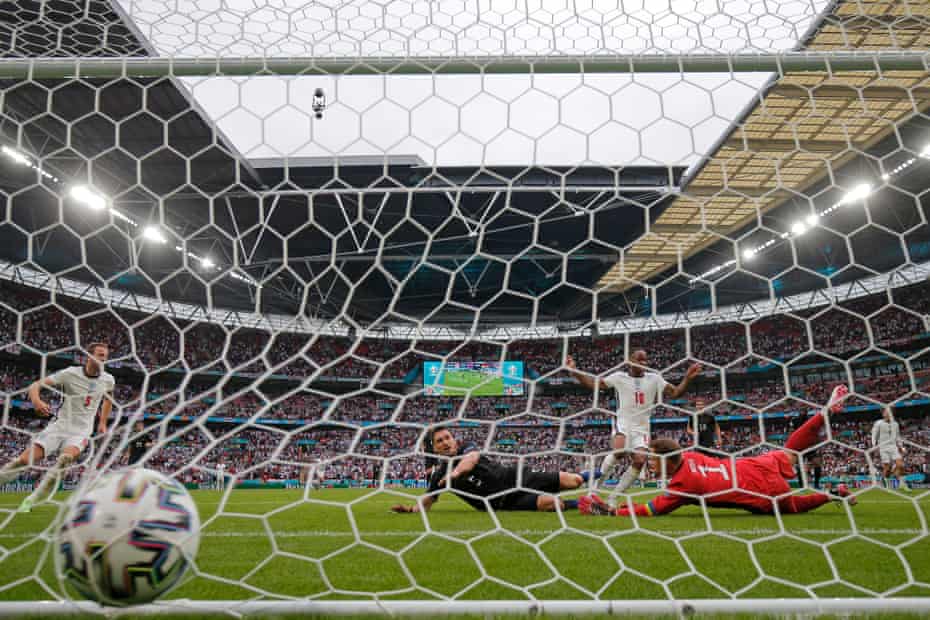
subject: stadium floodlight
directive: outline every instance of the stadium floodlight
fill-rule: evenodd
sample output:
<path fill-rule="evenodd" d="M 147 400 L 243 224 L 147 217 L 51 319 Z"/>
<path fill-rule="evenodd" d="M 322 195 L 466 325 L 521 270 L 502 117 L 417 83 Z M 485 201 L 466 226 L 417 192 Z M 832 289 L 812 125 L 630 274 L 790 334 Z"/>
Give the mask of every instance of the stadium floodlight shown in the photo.
<path fill-rule="evenodd" d="M 843 196 L 842 200 L 839 202 L 842 204 L 850 204 L 864 199 L 870 195 L 872 191 L 872 186 L 868 183 L 862 183 L 857 185 Z"/>
<path fill-rule="evenodd" d="M 201 266 L 206 269 L 211 269 L 216 266 L 215 262 L 208 257 L 204 257 L 200 259 Z"/>
<path fill-rule="evenodd" d="M 143 237 L 148 240 L 164 244 L 166 243 L 166 239 L 160 230 L 155 226 L 150 226 L 145 227 L 143 231 Z"/>
<path fill-rule="evenodd" d="M 749 260 L 753 258 L 756 254 L 756 250 L 753 248 L 748 248 L 743 251 L 742 255 L 744 259 Z"/>
<path fill-rule="evenodd" d="M 805 223 L 808 227 L 812 227 L 816 226 L 819 221 L 820 217 L 817 213 L 812 213 L 805 218 Z"/>
<path fill-rule="evenodd" d="M 797 236 L 803 235 L 807 232 L 808 228 L 806 224 L 802 221 L 797 221 L 792 225 L 791 229 L 791 233 Z"/>
<path fill-rule="evenodd" d="M 105 198 L 84 185 L 78 185 L 71 188 L 70 193 L 71 198 L 89 208 L 96 211 L 104 210 L 107 206 Z"/>
<path fill-rule="evenodd" d="M 16 150 L 4 145 L 1 150 L 4 154 L 15 162 L 20 164 L 30 166 L 32 165 L 30 160 L 27 156 L 20 152 Z"/>
<path fill-rule="evenodd" d="M 928 159 L 930 159 L 930 144 L 927 144 L 920 153 L 920 157 Z"/>

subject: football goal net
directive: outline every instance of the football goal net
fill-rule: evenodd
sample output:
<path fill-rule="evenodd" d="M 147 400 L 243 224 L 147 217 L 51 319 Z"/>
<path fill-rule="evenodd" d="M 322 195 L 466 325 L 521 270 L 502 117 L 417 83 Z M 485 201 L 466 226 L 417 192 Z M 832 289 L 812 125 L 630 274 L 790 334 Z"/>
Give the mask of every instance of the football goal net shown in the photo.
<path fill-rule="evenodd" d="M 199 514 L 198 549 L 176 587 L 136 612 L 173 614 L 854 613 L 930 611 L 930 225 L 930 5 L 923 1 L 367 0 L 323 1 L 51 0 L 0 5 L 0 356 L 3 405 L 0 450 L 0 614 L 106 612 L 73 589 L 74 570 L 94 570 L 128 602 L 140 579 L 158 588 L 171 543 L 133 533 L 134 554 L 105 553 L 106 540 L 88 545 L 86 569 L 60 559 L 76 550 L 62 542 L 61 524 L 87 523 L 103 536 L 135 497 L 124 487 L 111 503 L 79 504 L 86 490 L 106 472 L 145 467 L 187 487 Z M 180 511 L 165 490 L 157 510 Z"/>

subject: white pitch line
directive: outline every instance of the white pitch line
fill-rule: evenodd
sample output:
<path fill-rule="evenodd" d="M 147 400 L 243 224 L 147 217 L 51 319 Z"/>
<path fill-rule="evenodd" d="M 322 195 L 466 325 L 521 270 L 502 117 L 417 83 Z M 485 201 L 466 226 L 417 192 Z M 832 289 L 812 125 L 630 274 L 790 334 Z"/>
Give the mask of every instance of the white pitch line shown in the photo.
<path fill-rule="evenodd" d="M 792 535 L 849 535 L 854 533 L 851 529 L 828 529 L 820 528 L 779 530 L 774 528 L 754 528 L 733 530 L 720 529 L 712 531 L 706 530 L 616 530 L 602 531 L 581 530 L 593 535 L 636 532 L 650 535 L 681 536 L 697 534 L 716 534 L 760 536 L 782 533 Z M 555 530 L 535 529 L 513 530 L 495 530 L 469 529 L 467 530 L 434 530 L 429 533 L 460 537 L 469 537 L 498 532 L 515 534 L 521 536 L 544 536 L 557 532 L 576 533 L 576 530 L 559 529 Z M 274 533 L 276 538 L 354 538 L 355 534 L 350 531 L 316 530 L 284 531 Z M 884 528 L 859 528 L 856 533 L 863 535 L 916 535 L 929 533 L 917 528 L 888 529 Z M 424 531 L 395 531 L 359 531 L 360 536 L 367 538 L 396 538 L 423 536 Z M 264 532 L 245 532 L 241 531 L 213 532 L 201 532 L 204 538 L 264 538 L 268 535 Z M 24 532 L 20 533 L 0 533 L 0 539 L 14 539 L 38 536 L 44 532 Z"/>

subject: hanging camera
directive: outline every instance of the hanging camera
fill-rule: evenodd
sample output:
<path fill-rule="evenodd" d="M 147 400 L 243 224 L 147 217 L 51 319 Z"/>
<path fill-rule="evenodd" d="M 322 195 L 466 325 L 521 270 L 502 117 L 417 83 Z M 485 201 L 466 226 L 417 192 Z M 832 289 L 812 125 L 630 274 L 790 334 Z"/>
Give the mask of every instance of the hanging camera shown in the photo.
<path fill-rule="evenodd" d="M 321 88 L 316 88 L 314 92 L 312 103 L 312 108 L 316 119 L 321 120 L 326 106 L 326 99 L 324 90 Z"/>

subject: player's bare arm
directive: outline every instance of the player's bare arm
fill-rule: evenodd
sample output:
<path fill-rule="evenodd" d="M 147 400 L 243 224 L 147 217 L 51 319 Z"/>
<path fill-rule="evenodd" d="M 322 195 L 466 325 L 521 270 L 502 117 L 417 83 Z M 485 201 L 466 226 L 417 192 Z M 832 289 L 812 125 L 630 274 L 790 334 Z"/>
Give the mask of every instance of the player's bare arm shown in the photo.
<path fill-rule="evenodd" d="M 578 370 L 573 357 L 569 355 L 566 358 L 565 366 L 581 385 L 593 391 L 598 388 L 605 390 L 609 387 L 603 379 L 597 378 L 585 372 Z"/>
<path fill-rule="evenodd" d="M 480 452 L 474 451 L 475 452 L 470 452 L 463 457 L 452 471 L 450 475 L 450 479 L 455 479 L 473 470 L 480 458 Z"/>
<path fill-rule="evenodd" d="M 676 386 L 669 385 L 664 388 L 663 397 L 672 399 L 677 398 L 684 394 L 687 390 L 690 383 L 694 379 L 703 371 L 703 367 L 699 364 L 694 364 L 689 367 L 680 383 Z"/>
<path fill-rule="evenodd" d="M 39 414 L 47 417 L 51 415 L 51 408 L 49 404 L 41 398 L 41 389 L 44 387 L 51 387 L 55 385 L 54 381 L 51 378 L 47 377 L 43 379 L 33 382 L 30 386 L 28 392 L 29 398 L 35 409 Z"/>

